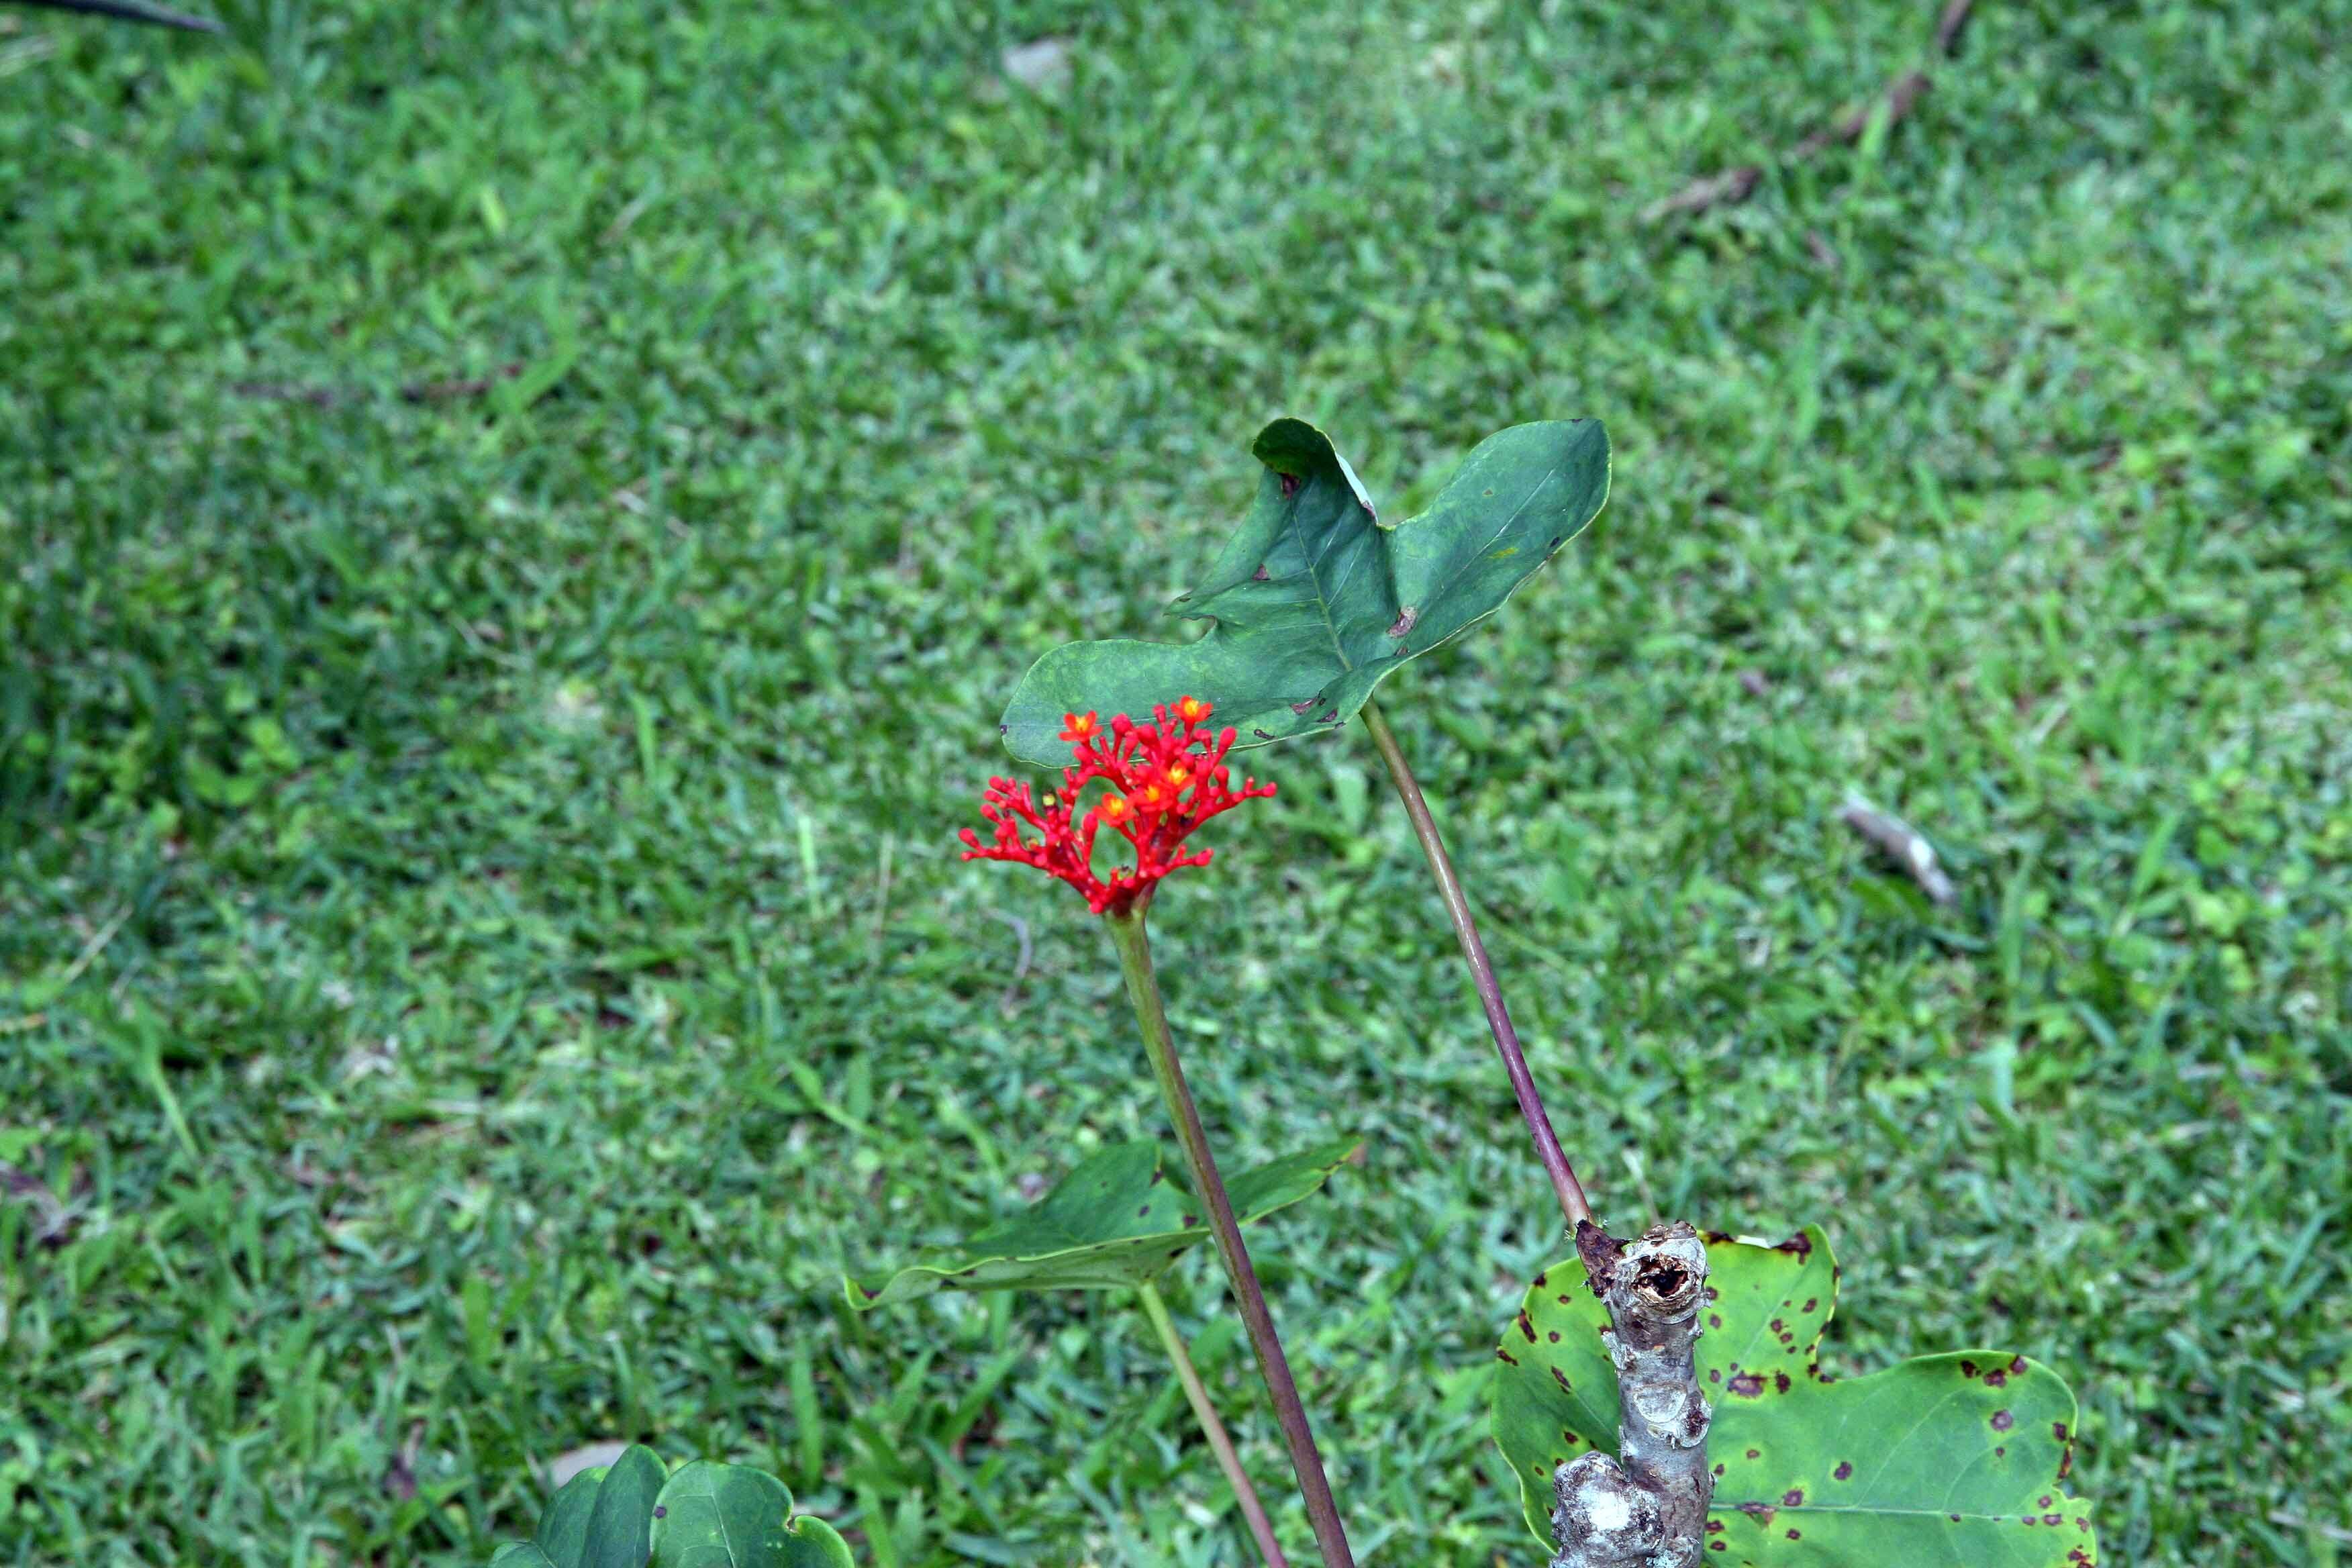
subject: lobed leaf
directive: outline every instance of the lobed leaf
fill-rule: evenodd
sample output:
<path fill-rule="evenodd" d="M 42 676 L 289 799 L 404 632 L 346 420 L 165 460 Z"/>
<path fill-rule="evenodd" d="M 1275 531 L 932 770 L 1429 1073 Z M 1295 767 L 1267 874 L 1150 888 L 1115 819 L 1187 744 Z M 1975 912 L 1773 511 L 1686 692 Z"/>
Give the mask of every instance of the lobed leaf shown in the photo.
<path fill-rule="evenodd" d="M 1188 692 L 1212 701 L 1245 747 L 1343 725 L 1388 674 L 1488 616 L 1599 512 L 1608 494 L 1610 446 L 1598 420 L 1550 421 L 1512 426 L 1487 437 L 1465 460 L 1427 511 L 1395 527 L 1381 525 L 1359 479 L 1322 430 L 1290 417 L 1266 426 L 1252 447 L 1265 469 L 1254 506 L 1197 586 L 1171 606 L 1181 616 L 1214 622 L 1208 633 L 1188 645 L 1119 639 L 1071 643 L 1045 654 L 1024 677 L 1002 719 L 1003 740 L 1013 755 L 1035 765 L 1059 765 L 1068 755 L 1059 732 L 1067 711 L 1147 716 L 1154 705 Z"/>
<path fill-rule="evenodd" d="M 852 1306 L 865 1310 L 941 1290 L 1094 1289 L 1136 1287 L 1156 1277 L 1189 1248 L 1211 1236 L 1191 1194 L 1162 1169 L 1159 1144 L 1140 1141 L 1109 1147 L 1089 1159 L 1033 1206 L 960 1244 L 927 1254 L 922 1260 L 871 1285 L 845 1277 L 845 1291 Z M 1228 1198 L 1242 1224 L 1261 1218 L 1312 1194 L 1359 1145 L 1352 1141 L 1321 1146 L 1245 1173 L 1228 1183 Z"/>
<path fill-rule="evenodd" d="M 1824 1233 L 1812 1226 L 1778 1246 L 1709 1235 L 1709 1297 L 1697 1349 L 1699 1373 L 1715 1415 L 1708 1443 L 1718 1479 L 1709 1521 L 1709 1561 L 1752 1568 L 2090 1568 L 2097 1550 L 2087 1505 L 2063 1492 L 2077 1410 L 2072 1393 L 2053 1371 L 2007 1352 L 1970 1351 L 1921 1357 L 1861 1378 L 1830 1379 L 1819 1368 L 1819 1341 L 1834 1310 L 1837 1276 Z M 1604 1310 L 1572 1258 L 1538 1275 L 1501 1345 L 1492 1407 L 1493 1435 L 1520 1482 L 1524 1517 L 1547 1545 L 1556 1467 L 1591 1447 L 1615 1452 L 1619 1411 Z"/>

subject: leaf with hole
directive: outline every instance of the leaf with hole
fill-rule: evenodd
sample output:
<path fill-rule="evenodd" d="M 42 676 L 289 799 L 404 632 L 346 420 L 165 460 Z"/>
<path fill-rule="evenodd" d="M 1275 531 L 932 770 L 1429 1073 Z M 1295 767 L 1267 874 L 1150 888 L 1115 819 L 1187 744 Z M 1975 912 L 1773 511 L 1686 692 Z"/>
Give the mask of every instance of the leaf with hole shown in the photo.
<path fill-rule="evenodd" d="M 1598 420 L 1550 421 L 1512 426 L 1488 437 L 1465 460 L 1426 511 L 1394 527 L 1381 524 L 1360 481 L 1322 430 L 1287 417 L 1266 426 L 1252 447 L 1265 469 L 1254 506 L 1196 587 L 1175 601 L 1175 614 L 1215 623 L 1201 638 L 1182 645 L 1121 639 L 1072 643 L 1047 652 L 1024 677 L 1002 719 L 1003 741 L 1016 758 L 1052 766 L 1068 760 L 1060 731 L 1066 712 L 1148 715 L 1153 705 L 1187 693 L 1211 701 L 1246 747 L 1342 725 L 1389 673 L 1486 617 L 1600 511 L 1608 493 L 1611 448 Z"/>
<path fill-rule="evenodd" d="M 660 1491 L 652 1528 L 652 1568 L 852 1568 L 853 1560 L 843 1539 L 821 1520 L 793 1516 L 793 1499 L 782 1482 L 754 1468 L 694 1460 L 677 1471 Z"/>
<path fill-rule="evenodd" d="M 2064 1492 L 2077 1407 L 2067 1384 L 2051 1369 L 2006 1351 L 1968 1351 L 1916 1358 L 1872 1374 L 1838 1380 L 1822 1374 L 1818 1342 L 1833 1310 L 1838 1279 L 1824 1233 L 1812 1226 L 1779 1246 L 1709 1235 L 1709 1292 L 1697 1348 L 1698 1375 L 1715 1414 L 1707 1447 L 1717 1478 L 1708 1524 L 1708 1563 L 1740 1568 L 2087 1568 L 2097 1557 L 2088 1505 Z M 1591 1447 L 1615 1452 L 1619 1415 L 1606 1314 L 1573 1258 L 1538 1274 L 1498 1350 L 1491 1431 L 1518 1479 L 1527 1524 L 1549 1546 L 1553 1471 Z"/>
<path fill-rule="evenodd" d="M 845 1277 L 845 1294 L 853 1306 L 866 1310 L 947 1289 L 974 1290 L 1131 1288 L 1150 1281 L 1190 1247 L 1210 1237 L 1198 1204 L 1162 1167 L 1157 1143 L 1139 1142 L 1112 1146 L 1087 1160 L 1033 1206 L 954 1247 L 940 1248 L 885 1279 L 867 1284 Z M 1328 1144 L 1241 1174 L 1228 1182 L 1228 1197 L 1242 1224 L 1263 1217 L 1312 1194 L 1359 1146 L 1353 1141 Z"/>

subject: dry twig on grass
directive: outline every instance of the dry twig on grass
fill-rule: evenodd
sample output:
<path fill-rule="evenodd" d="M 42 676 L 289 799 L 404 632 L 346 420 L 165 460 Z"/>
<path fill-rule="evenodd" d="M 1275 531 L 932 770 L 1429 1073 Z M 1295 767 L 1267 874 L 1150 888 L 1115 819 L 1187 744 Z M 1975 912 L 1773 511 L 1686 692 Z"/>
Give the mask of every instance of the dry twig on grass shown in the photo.
<path fill-rule="evenodd" d="M 342 387 L 277 381 L 245 381 L 232 384 L 230 390 L 238 396 L 265 401 L 300 403 L 326 410 L 362 399 L 368 389 L 357 385 Z M 524 366 L 516 361 L 484 375 L 409 383 L 397 388 L 398 396 L 411 404 L 428 405 L 484 396 L 501 383 L 520 377 Z"/>
<path fill-rule="evenodd" d="M 1897 75 L 1878 97 L 1838 121 L 1812 132 L 1776 160 L 1750 163 L 1695 180 L 1675 195 L 1650 205 L 1642 214 L 1642 222 L 1651 225 L 1677 213 L 1696 213 L 1719 205 L 1735 204 L 1748 199 L 1759 188 L 1771 163 L 1784 165 L 1804 162 L 1834 146 L 1853 144 L 1861 139 L 1882 104 L 1890 127 L 1905 119 L 1932 85 L 1926 68 L 1915 68 Z M 1940 58 L 1954 58 L 1973 9 L 1973 0 L 1948 0 L 1939 16 L 1935 35 L 1935 54 Z"/>
<path fill-rule="evenodd" d="M 1894 860 L 1938 906 L 1949 906 L 1957 898 L 1956 887 L 1940 867 L 1935 850 L 1924 836 L 1902 819 L 1878 810 L 1860 801 L 1853 801 L 1841 809 L 1841 819 Z"/>

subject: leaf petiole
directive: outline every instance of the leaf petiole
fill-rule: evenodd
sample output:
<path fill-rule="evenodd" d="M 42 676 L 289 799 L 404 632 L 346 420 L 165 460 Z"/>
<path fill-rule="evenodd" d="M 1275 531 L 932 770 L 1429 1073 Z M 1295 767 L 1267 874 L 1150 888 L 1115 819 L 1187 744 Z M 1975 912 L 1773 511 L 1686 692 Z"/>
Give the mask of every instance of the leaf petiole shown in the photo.
<path fill-rule="evenodd" d="M 1156 1286 L 1147 1281 L 1139 1288 L 1139 1302 L 1163 1344 L 1204 1436 L 1232 1488 L 1266 1568 L 1288 1568 L 1259 1497 L 1240 1461 L 1238 1454 L 1191 1359 L 1187 1346 Z"/>
<path fill-rule="evenodd" d="M 1360 711 L 1400 795 L 1438 887 L 1521 1110 L 1571 1234 L 1592 1215 L 1585 1194 L 1558 1140 L 1531 1076 L 1464 890 L 1420 788 L 1393 733 L 1375 702 L 1367 700 Z"/>

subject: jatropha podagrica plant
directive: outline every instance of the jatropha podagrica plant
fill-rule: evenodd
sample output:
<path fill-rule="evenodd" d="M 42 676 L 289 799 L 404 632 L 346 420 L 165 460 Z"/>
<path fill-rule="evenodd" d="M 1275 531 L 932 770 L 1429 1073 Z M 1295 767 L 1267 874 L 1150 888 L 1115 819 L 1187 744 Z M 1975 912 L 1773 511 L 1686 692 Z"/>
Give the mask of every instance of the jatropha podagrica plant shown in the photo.
<path fill-rule="evenodd" d="M 1322 431 L 1281 419 L 1254 447 L 1265 470 L 1252 510 L 1179 611 L 1214 624 L 1192 643 L 1079 642 L 1048 652 L 1019 684 L 1000 730 L 1023 762 L 1064 766 L 1059 787 L 1039 796 L 1019 780 L 991 779 L 981 803 L 990 834 L 965 831 L 966 858 L 1029 864 L 1073 886 L 1105 921 L 1202 1213 L 1155 1217 L 1152 1202 L 1106 1204 L 1075 1233 L 1060 1210 L 992 1228 L 961 1252 L 850 1292 L 861 1308 L 928 1289 L 1148 1285 L 1147 1252 L 1162 1267 L 1203 1230 L 1215 1244 L 1278 1420 L 1325 1568 L 1352 1563 L 1343 1520 L 1236 1219 L 1303 1196 L 1338 1158 L 1328 1150 L 1227 1185 L 1217 1170 L 1165 1016 L 1145 928 L 1154 892 L 1168 875 L 1211 861 L 1193 832 L 1274 786 L 1234 774 L 1233 751 L 1362 724 L 1389 772 L 1428 864 L 1573 1249 L 1534 1279 L 1496 1350 L 1490 1429 L 1517 1479 L 1526 1523 L 1556 1568 L 1898 1568 L 1937 1563 L 1983 1568 L 2090 1568 L 2097 1548 L 2087 1506 L 2065 1493 L 2077 1413 L 2064 1382 L 2010 1350 L 1960 1350 L 1844 1379 L 1825 1369 L 1822 1342 L 1838 1283 L 1826 1235 L 1812 1226 L 1775 1244 L 1671 1221 L 1621 1238 L 1598 1224 L 1545 1112 L 1463 887 L 1397 736 L 1370 698 L 1389 674 L 1493 612 L 1601 510 L 1609 484 L 1608 439 L 1591 420 L 1517 426 L 1481 442 L 1422 516 L 1390 526 Z M 593 1493 L 566 1491 L 515 1561 L 566 1568 L 608 1563 L 847 1568 L 846 1548 L 818 1522 L 794 1517 L 782 1488 L 742 1473 L 662 1473 L 649 1457 L 619 1463 Z M 1251 1521 L 1269 1564 L 1281 1556 L 1261 1513 Z M 1229 1452 L 1219 1453 L 1241 1494 L 1249 1487 Z M 1212 1446 L 1219 1423 L 1196 1398 Z"/>
<path fill-rule="evenodd" d="M 1155 724 L 1111 720 L 1113 754 L 1169 748 L 1175 721 L 1223 717 L 1213 754 L 1363 724 L 1398 792 L 1462 951 L 1475 990 L 1574 1249 L 1537 1279 L 1497 1352 L 1493 1431 L 1520 1481 L 1528 1523 L 1558 1568 L 1691 1568 L 1702 1562 L 1869 1568 L 1938 1560 L 2014 1568 L 2080 1568 L 2096 1556 L 2086 1508 L 2063 1492 L 2075 1420 L 2073 1399 L 2054 1373 L 2007 1352 L 1957 1352 L 1843 1383 L 1824 1371 L 1818 1342 L 1834 1295 L 1826 1237 L 1810 1230 L 1773 1247 L 1672 1221 L 1622 1238 L 1601 1227 L 1546 1114 L 1464 889 L 1398 737 L 1371 697 L 1387 676 L 1491 614 L 1599 513 L 1609 490 L 1609 442 L 1598 421 L 1543 422 L 1504 429 L 1479 445 L 1420 517 L 1384 524 L 1355 473 L 1320 430 L 1287 418 L 1266 426 L 1253 447 L 1264 468 L 1254 507 L 1176 612 L 1211 624 L 1193 642 L 1089 641 L 1051 650 L 1022 679 L 999 728 L 1016 758 L 1046 764 L 1055 742 L 1079 748 L 1050 818 L 1014 783 L 992 783 L 987 808 L 1000 842 L 976 853 L 1037 863 L 1074 882 L 1108 921 L 1160 1080 L 1194 1167 L 1214 1173 L 1165 1023 L 1142 927 L 1150 887 L 1180 860 L 1168 854 L 1208 814 L 1128 823 L 1135 774 L 1100 772 L 1096 715 L 1153 712 Z M 1350 1562 L 1345 1533 L 1256 1281 L 1229 1219 L 1217 1235 L 1328 1566 Z M 1096 832 L 1108 822 L 1137 850 L 1135 865 L 1097 879 L 1090 867 Z M 1107 811 L 1076 797 L 1099 779 L 1119 798 Z"/>

